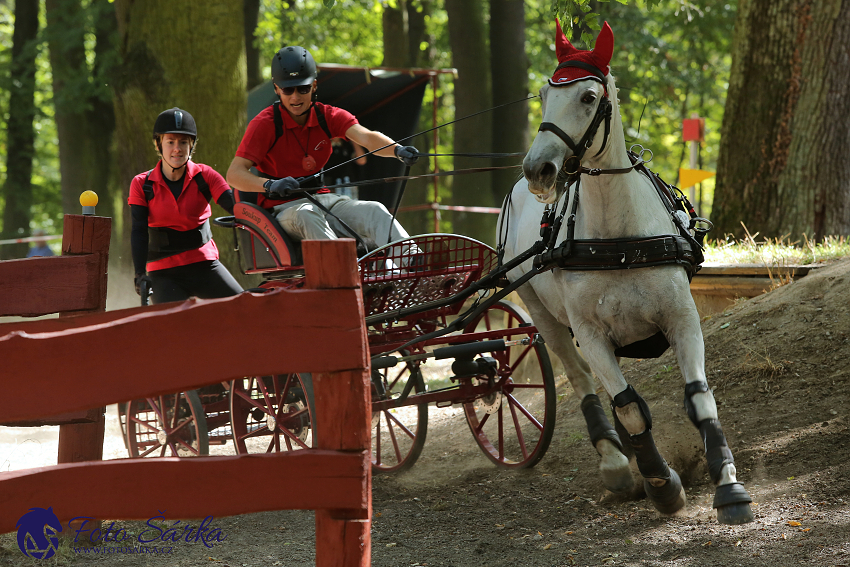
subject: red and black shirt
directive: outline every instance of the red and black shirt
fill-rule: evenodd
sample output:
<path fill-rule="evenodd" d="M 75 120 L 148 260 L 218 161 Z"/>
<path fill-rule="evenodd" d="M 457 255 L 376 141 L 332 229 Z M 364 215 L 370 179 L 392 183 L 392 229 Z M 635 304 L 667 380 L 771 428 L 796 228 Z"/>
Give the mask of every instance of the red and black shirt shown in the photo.
<path fill-rule="evenodd" d="M 161 168 L 161 161 L 149 172 L 139 173 L 131 182 L 128 205 L 140 205 L 148 208 L 148 227 L 162 227 L 182 231 L 197 229 L 211 216 L 211 208 L 206 197 L 199 188 L 195 178 L 200 173 L 207 185 L 213 200 L 218 201 L 222 194 L 230 189 L 223 177 L 211 167 L 189 160 L 183 180 L 183 189 L 176 198 L 164 180 Z M 207 260 L 215 260 L 219 258 L 219 253 L 213 239 L 199 248 L 147 263 L 147 271 L 160 270 Z M 153 196 L 149 201 L 146 197 L 143 188 L 146 177 L 152 185 Z"/>
<path fill-rule="evenodd" d="M 283 121 L 283 133 L 278 139 L 274 123 L 274 105 L 269 106 L 252 119 L 248 126 L 235 156 L 249 160 L 254 164 L 259 172 L 275 178 L 291 177 L 298 178 L 317 174 L 330 158 L 332 151 L 330 139 L 319 123 L 316 113 L 316 106 L 321 107 L 331 136 L 346 139 L 345 134 L 350 127 L 358 123 L 356 117 L 346 110 L 316 102 L 311 108 L 307 121 L 303 126 L 298 124 L 285 109 L 280 109 Z M 257 205 L 268 208 L 287 201 L 269 199 L 260 193 Z M 303 159 L 308 156 L 312 157 L 316 165 L 315 169 L 311 171 L 304 169 Z M 317 192 L 330 192 L 325 189 Z"/>

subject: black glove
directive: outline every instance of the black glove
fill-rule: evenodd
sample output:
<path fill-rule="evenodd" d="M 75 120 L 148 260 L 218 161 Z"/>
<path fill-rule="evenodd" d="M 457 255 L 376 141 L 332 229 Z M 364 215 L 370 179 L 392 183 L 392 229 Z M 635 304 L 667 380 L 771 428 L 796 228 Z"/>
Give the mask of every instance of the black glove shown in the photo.
<path fill-rule="evenodd" d="M 281 179 L 275 180 L 270 179 L 265 182 L 263 186 L 266 188 L 266 197 L 273 199 L 284 199 L 289 198 L 291 193 L 298 190 L 300 186 L 299 182 L 292 177 L 286 177 Z"/>
<path fill-rule="evenodd" d="M 397 145 L 394 150 L 395 156 L 407 166 L 411 166 L 417 163 L 419 156 L 418 150 L 412 146 L 403 146 Z"/>
<path fill-rule="evenodd" d="M 142 287 L 144 286 L 145 289 L 149 294 L 151 289 L 152 281 L 151 277 L 145 273 L 136 274 L 134 278 L 134 284 L 136 293 L 140 296 L 142 295 Z"/>

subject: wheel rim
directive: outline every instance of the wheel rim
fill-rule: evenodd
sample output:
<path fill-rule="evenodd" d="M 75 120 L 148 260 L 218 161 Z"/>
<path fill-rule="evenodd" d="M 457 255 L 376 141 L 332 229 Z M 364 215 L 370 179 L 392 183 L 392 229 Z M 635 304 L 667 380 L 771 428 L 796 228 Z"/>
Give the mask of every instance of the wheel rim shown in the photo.
<path fill-rule="evenodd" d="M 373 472 L 378 473 L 398 472 L 409 469 L 419 457 L 423 448 L 427 432 L 428 404 L 419 404 L 384 410 L 373 411 L 372 416 L 371 444 Z M 373 401 L 397 397 L 403 390 L 409 379 L 413 381 L 413 394 L 426 391 L 418 364 L 411 363 L 389 368 L 372 371 L 372 397 Z"/>
<path fill-rule="evenodd" d="M 308 382 L 307 375 L 286 374 L 272 376 L 244 378 L 233 382 L 230 396 L 231 424 L 236 451 L 240 454 L 290 451 L 311 448 L 313 444 L 313 421 L 312 382 Z"/>
<path fill-rule="evenodd" d="M 505 351 L 485 353 L 497 360 L 499 366 L 495 380 L 502 386 L 485 398 L 464 404 L 464 413 L 475 440 L 488 458 L 500 466 L 512 468 L 527 468 L 535 465 L 543 456 L 548 448 L 554 429 L 556 402 L 554 380 L 551 364 L 544 344 L 533 344 L 508 347 Z M 507 301 L 501 301 L 486 311 L 465 329 L 465 334 L 478 331 L 514 328 L 531 323 L 530 318 L 521 308 Z M 533 336 L 528 334 L 509 337 L 515 339 Z M 487 377 L 470 379 L 474 384 Z"/>
<path fill-rule="evenodd" d="M 126 414 L 126 439 L 128 451 L 131 457 L 151 457 L 172 456 L 183 457 L 207 455 L 209 451 L 205 417 L 201 403 L 195 391 L 189 391 L 136 400 L 128 403 Z"/>

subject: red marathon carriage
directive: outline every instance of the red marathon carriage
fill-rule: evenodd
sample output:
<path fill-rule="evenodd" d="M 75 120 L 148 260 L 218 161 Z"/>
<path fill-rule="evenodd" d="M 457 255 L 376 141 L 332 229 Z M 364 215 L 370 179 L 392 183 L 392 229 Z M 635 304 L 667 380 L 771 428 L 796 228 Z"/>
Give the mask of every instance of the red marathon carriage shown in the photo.
<path fill-rule="evenodd" d="M 421 454 L 426 436 L 430 406 L 460 408 L 476 443 L 496 465 L 512 468 L 532 467 L 543 457 L 553 435 L 556 403 L 554 378 L 547 350 L 523 309 L 506 300 L 493 301 L 496 252 L 488 246 L 467 237 L 449 234 L 427 234 L 392 243 L 362 256 L 359 265 L 372 365 L 372 459 L 375 472 L 407 470 Z M 194 391 L 129 402 L 120 409 L 130 456 L 186 456 L 207 454 L 210 446 L 232 443 L 238 453 L 297 450 L 312 447 L 316 427 L 321 435 L 321 416 L 315 415 L 311 376 L 304 374 L 252 377 Z M 248 292 L 260 293 L 280 287 L 297 288 L 305 281 L 300 259 L 300 243 L 291 241 L 267 211 L 249 203 L 237 203 L 234 216 L 215 219 L 218 225 L 232 227 L 244 273 L 264 276 L 260 288 Z"/>

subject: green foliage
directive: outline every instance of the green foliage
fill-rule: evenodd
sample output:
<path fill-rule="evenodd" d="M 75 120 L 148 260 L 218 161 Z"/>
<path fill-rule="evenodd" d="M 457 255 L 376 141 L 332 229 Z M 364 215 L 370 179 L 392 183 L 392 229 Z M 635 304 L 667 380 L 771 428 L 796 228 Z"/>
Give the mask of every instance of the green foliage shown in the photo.
<path fill-rule="evenodd" d="M 694 112 L 706 118 L 707 139 L 703 145 L 701 168 L 714 171 L 730 63 L 730 41 L 737 1 L 706 0 L 698 5 L 688 0 L 526 0 L 526 54 L 529 64 L 529 89 L 535 93 L 548 79 L 557 63 L 554 50 L 555 16 L 560 16 L 566 35 L 580 48 L 591 47 L 603 22 L 608 20 L 615 32 L 615 51 L 611 66 L 617 82 L 627 140 L 652 148 L 655 157 L 650 167 L 675 184 L 679 167 L 687 166 L 687 151 L 681 140 L 681 120 Z M 283 45 L 296 44 L 308 48 L 318 62 L 374 67 L 382 64 L 382 9 L 395 0 L 263 0 L 255 40 L 261 51 L 265 77 L 270 77 L 270 57 Z M 36 204 L 33 224 L 47 228 L 60 220 L 59 177 L 50 70 L 46 50 L 42 49 L 37 77 Z M 420 67 L 447 68 L 452 66 L 446 14 L 442 0 L 434 0 L 426 17 L 426 35 L 420 46 Z M 431 103 L 436 96 L 438 125 L 455 118 L 452 76 L 441 75 L 436 93 L 427 88 L 419 129 L 432 128 Z M 89 96 L 111 97 L 110 75 L 100 75 L 71 86 L 57 103 L 85 110 Z M 0 87 L 7 78 L 14 17 L 8 3 L 0 2 Z M 83 0 L 84 9 L 78 16 L 78 25 L 85 28 L 87 62 L 93 66 L 92 0 Z M 439 129 L 438 153 L 451 153 L 452 126 Z M 539 98 L 529 101 L 530 129 L 535 132 L 541 117 Z M 439 179 L 441 201 L 450 197 L 453 180 L 447 176 Z M 5 118 L 8 111 L 8 88 L 0 88 L 0 113 Z M 452 168 L 452 158 L 440 157 L 439 168 L 444 171 Z M 5 154 L 5 129 L 0 129 L 0 153 Z M 449 215 L 443 215 L 442 230 L 451 230 Z M 491 107 L 490 101 L 481 101 L 481 110 Z M 5 176 L 4 162 L 0 166 L 0 181 Z M 703 202 L 711 202 L 710 194 L 704 195 Z"/>
<path fill-rule="evenodd" d="M 270 77 L 270 58 L 282 47 L 288 45 L 300 45 L 309 50 L 317 62 L 370 66 L 380 66 L 382 59 L 382 3 L 374 0 L 292 0 L 281 2 L 277 0 L 262 0 L 258 28 L 255 35 L 265 67 L 263 77 Z"/>

